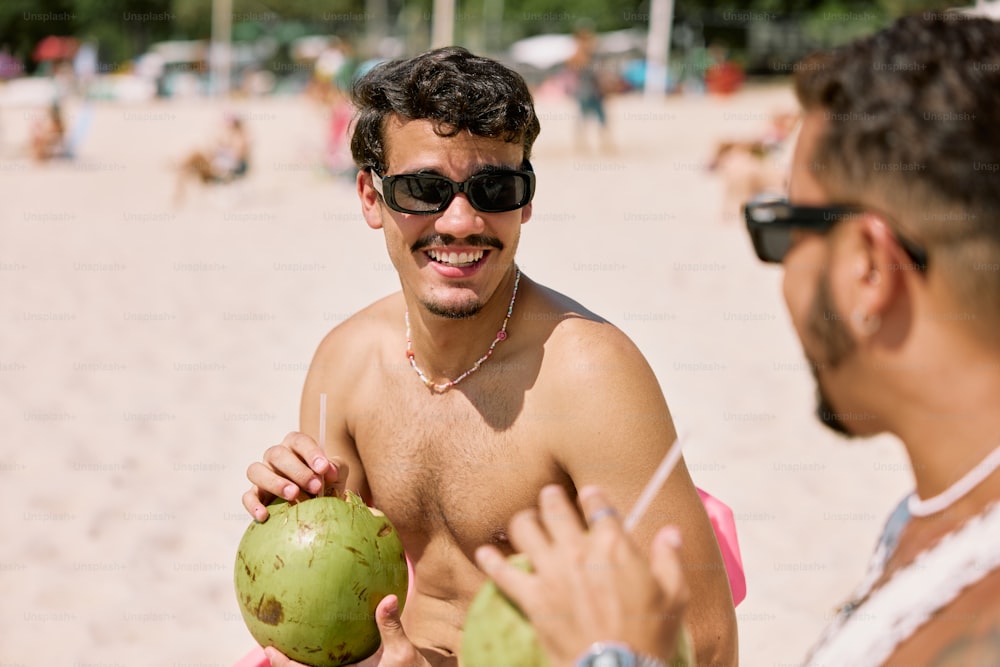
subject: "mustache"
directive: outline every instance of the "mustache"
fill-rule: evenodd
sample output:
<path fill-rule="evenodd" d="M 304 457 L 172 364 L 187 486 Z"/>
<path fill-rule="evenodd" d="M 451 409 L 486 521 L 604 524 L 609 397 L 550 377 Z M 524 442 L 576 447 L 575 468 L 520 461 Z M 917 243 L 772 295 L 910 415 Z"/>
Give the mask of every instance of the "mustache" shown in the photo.
<path fill-rule="evenodd" d="M 411 252 L 416 252 L 428 247 L 437 246 L 446 246 L 454 244 L 459 240 L 456 236 L 445 234 L 434 234 L 418 239 L 411 247 Z M 503 251 L 504 245 L 498 238 L 490 236 L 477 234 L 462 238 L 462 245 L 474 247 L 491 248 Z"/>

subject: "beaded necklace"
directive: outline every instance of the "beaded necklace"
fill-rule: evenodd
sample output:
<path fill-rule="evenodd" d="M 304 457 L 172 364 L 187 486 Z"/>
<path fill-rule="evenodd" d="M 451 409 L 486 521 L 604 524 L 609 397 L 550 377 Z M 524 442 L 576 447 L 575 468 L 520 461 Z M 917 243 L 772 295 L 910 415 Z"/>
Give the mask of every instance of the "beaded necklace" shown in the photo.
<path fill-rule="evenodd" d="M 478 369 L 492 354 L 497 344 L 507 338 L 507 327 L 516 299 L 521 272 L 515 265 L 515 281 L 512 296 L 500 330 L 484 355 L 476 361 L 472 367 L 453 380 L 438 384 L 430 380 L 419 367 L 416 362 L 412 342 L 408 308 L 405 313 L 407 347 L 406 355 L 412 367 L 422 382 L 435 393 L 443 393 L 455 386 Z"/>

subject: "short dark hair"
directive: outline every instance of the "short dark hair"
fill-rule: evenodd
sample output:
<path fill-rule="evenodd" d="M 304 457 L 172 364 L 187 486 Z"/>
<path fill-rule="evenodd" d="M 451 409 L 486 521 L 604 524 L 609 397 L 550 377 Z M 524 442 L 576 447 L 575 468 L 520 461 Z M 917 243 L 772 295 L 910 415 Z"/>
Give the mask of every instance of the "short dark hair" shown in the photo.
<path fill-rule="evenodd" d="M 1000 313 L 1000 271 L 976 270 L 976 265 L 997 267 L 1000 257 L 1000 23 L 959 13 L 930 12 L 901 18 L 885 30 L 838 49 L 815 55 L 796 65 L 795 92 L 805 111 L 822 113 L 826 125 L 810 163 L 811 172 L 833 198 L 845 203 L 881 205 L 889 215 L 898 215 L 901 226 L 929 249 L 931 270 L 938 265 L 960 299 L 977 310 Z"/>
<path fill-rule="evenodd" d="M 381 63 L 359 78 L 353 88 L 353 101 L 357 110 L 351 142 L 352 155 L 359 169 L 373 168 L 380 171 L 386 169 L 385 120 L 393 114 L 407 120 L 426 119 L 434 122 L 437 135 L 449 137 L 466 130 L 476 135 L 522 144 L 526 161 L 529 157 L 540 127 L 528 86 L 520 75 L 496 61 L 474 55 L 462 47 L 447 47 L 426 52 L 412 58 Z"/>

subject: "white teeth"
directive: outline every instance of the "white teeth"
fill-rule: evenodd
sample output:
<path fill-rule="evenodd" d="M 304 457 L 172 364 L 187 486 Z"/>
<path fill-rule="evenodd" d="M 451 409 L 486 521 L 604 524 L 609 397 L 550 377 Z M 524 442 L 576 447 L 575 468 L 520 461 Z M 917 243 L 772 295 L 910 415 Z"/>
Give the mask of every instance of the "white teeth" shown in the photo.
<path fill-rule="evenodd" d="M 431 250 L 426 253 L 431 259 L 440 263 L 459 266 L 463 266 L 475 263 L 482 259 L 485 253 L 482 249 L 471 252 L 464 252 L 460 253 Z"/>

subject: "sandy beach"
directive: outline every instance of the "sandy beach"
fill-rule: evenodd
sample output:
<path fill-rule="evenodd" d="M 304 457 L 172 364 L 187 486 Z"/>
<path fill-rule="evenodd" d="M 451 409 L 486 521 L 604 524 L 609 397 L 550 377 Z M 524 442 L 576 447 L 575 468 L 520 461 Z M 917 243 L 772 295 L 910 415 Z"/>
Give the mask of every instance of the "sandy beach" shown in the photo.
<path fill-rule="evenodd" d="M 211 190 L 192 188 L 183 206 L 173 207 L 173 162 L 212 136 L 224 106 L 203 102 L 97 104 L 77 161 L 36 166 L 20 153 L 37 109 L 0 107 L 0 393 L 0 416 L 9 436 L 0 453 L 0 480 L 6 495 L 0 518 L 10 530 L 0 549 L 0 666 L 228 667 L 252 646 L 233 595 L 232 564 L 248 518 L 240 502 L 247 465 L 298 425 L 299 393 L 312 352 L 326 331 L 378 297 L 399 289 L 380 235 L 364 226 L 352 182 L 324 174 L 318 162 L 325 122 L 321 112 L 302 98 L 274 98 L 230 103 L 245 115 L 256 150 L 246 182 Z M 532 160 L 539 180 L 533 218 L 523 229 L 518 263 L 530 277 L 574 297 L 630 334 L 648 358 L 687 442 L 686 458 L 696 483 L 733 507 L 748 578 L 748 598 L 737 610 L 743 666 L 797 665 L 834 610 L 859 579 L 882 522 L 911 483 L 902 449 L 889 437 L 849 444 L 824 431 L 813 419 L 813 382 L 781 299 L 781 270 L 757 262 L 741 222 L 722 216 L 722 185 L 703 168 L 717 140 L 759 132 L 773 109 L 795 106 L 789 89 L 778 85 L 748 89 L 730 98 L 680 97 L 645 103 L 640 97 L 616 97 L 609 106 L 617 151 L 580 153 L 574 147 L 575 106 L 565 98 L 539 99 L 542 132 Z"/>

